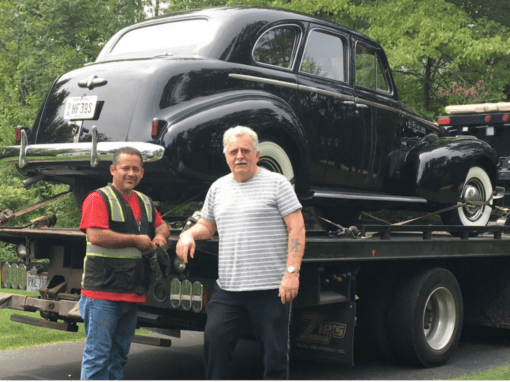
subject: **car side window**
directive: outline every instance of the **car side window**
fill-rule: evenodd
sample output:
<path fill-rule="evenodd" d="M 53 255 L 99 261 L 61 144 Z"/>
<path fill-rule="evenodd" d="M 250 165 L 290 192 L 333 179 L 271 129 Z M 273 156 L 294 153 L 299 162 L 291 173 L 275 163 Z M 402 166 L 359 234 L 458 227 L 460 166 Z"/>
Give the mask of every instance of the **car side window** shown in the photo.
<path fill-rule="evenodd" d="M 313 30 L 309 34 L 299 71 L 339 81 L 346 82 L 346 65 L 344 55 L 344 43 L 341 37 Z"/>
<path fill-rule="evenodd" d="M 356 85 L 358 86 L 380 91 L 389 92 L 390 90 L 379 59 L 374 49 L 359 42 L 356 47 Z"/>
<path fill-rule="evenodd" d="M 254 60 L 259 63 L 286 68 L 292 68 L 294 62 L 297 49 L 298 39 L 300 34 L 298 28 L 294 26 L 279 26 L 266 31 L 257 41 L 254 47 L 253 54 Z"/>

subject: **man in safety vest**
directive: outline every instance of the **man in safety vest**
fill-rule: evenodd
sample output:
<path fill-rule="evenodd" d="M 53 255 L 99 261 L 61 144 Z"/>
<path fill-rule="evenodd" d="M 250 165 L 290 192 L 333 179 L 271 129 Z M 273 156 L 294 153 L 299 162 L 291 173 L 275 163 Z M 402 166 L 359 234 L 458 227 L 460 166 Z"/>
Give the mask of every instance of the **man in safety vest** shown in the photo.
<path fill-rule="evenodd" d="M 142 254 L 166 243 L 171 231 L 155 208 L 151 199 L 139 192 L 134 191 L 144 174 L 142 155 L 137 149 L 127 147 L 118 150 L 114 155 L 110 171 L 113 178 L 112 183 L 89 194 L 83 202 L 80 229 L 87 234 L 87 243 L 80 303 L 80 313 L 83 319 L 87 339 L 82 362 L 81 379 L 123 379 L 123 370 L 135 331 L 137 318 L 137 304 L 146 302 L 145 292 L 147 279 Z"/>

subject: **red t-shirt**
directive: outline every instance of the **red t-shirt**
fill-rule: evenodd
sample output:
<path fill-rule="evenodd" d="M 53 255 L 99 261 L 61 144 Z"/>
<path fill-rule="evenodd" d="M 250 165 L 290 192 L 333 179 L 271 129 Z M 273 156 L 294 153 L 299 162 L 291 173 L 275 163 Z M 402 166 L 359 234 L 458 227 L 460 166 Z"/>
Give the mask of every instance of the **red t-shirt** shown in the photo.
<path fill-rule="evenodd" d="M 82 207 L 82 219 L 80 225 L 80 229 L 85 233 L 87 228 L 98 228 L 109 229 L 109 219 L 108 210 L 106 204 L 101 196 L 98 192 L 93 192 L 85 198 Z M 102 291 L 94 291 L 82 289 L 81 294 L 89 298 L 113 301 L 121 301 L 137 303 L 145 303 L 146 299 L 145 295 L 136 293 L 108 292 Z M 141 208 L 137 198 L 135 192 L 132 192 L 130 197 L 124 197 L 133 211 L 134 217 L 138 223 L 141 219 Z M 155 226 L 156 227 L 163 223 L 162 217 L 156 209 Z"/>

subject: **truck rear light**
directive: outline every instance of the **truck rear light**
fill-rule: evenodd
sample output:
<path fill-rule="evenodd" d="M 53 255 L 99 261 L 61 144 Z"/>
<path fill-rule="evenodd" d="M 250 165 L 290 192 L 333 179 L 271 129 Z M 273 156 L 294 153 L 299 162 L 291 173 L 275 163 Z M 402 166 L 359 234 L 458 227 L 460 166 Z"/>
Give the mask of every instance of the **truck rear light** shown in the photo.
<path fill-rule="evenodd" d="M 438 119 L 437 123 L 440 125 L 447 125 L 451 123 L 451 118 L 447 117 L 442 117 Z"/>
<path fill-rule="evenodd" d="M 506 115 L 503 115 L 502 119 L 504 120 L 502 121 L 508 122 L 510 119 L 509 115 L 508 114 L 504 114 Z"/>
<path fill-rule="evenodd" d="M 197 313 L 201 312 L 206 302 L 204 298 L 204 292 L 205 290 L 203 284 L 198 281 L 192 282 L 189 280 L 185 279 L 181 282 L 179 279 L 175 278 L 171 280 L 170 287 L 170 303 L 172 308 L 187 311 L 191 310 Z"/>
<path fill-rule="evenodd" d="M 172 307 L 172 308 L 177 309 L 180 307 L 181 303 L 181 292 L 182 286 L 180 280 L 176 278 L 175 278 L 171 280 L 170 289 L 170 303 Z"/>
<path fill-rule="evenodd" d="M 488 116 L 485 116 L 485 122 L 490 122 L 491 120 L 492 119 L 490 115 L 486 115 Z"/>
<path fill-rule="evenodd" d="M 186 279 L 182 282 L 181 291 L 181 308 L 186 311 L 188 311 L 191 309 L 193 296 L 192 295 L 192 282 Z"/>

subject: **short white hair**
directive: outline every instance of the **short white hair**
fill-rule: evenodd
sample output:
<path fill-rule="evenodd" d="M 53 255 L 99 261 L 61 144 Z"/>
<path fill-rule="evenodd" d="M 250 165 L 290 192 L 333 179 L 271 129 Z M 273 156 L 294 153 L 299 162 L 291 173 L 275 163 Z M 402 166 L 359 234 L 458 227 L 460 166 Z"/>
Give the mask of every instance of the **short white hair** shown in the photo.
<path fill-rule="evenodd" d="M 256 152 L 259 152 L 259 141 L 257 133 L 249 127 L 239 125 L 231 128 L 225 131 L 223 138 L 223 153 L 225 154 L 228 143 L 235 137 L 244 135 L 248 135 L 252 138 L 254 146 Z"/>

